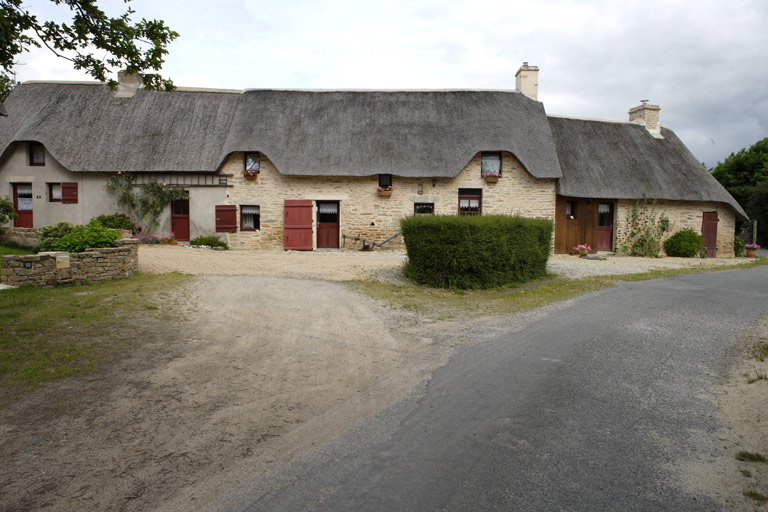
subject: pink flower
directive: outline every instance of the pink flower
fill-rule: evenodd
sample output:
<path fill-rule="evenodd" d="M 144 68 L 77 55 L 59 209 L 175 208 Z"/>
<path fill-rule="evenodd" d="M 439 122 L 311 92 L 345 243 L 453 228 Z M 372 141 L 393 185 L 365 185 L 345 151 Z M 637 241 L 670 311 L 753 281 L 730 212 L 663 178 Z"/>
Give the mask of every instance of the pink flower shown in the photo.
<path fill-rule="evenodd" d="M 165 187 L 167 185 L 166 182 L 163 182 L 162 185 L 163 186 Z"/>

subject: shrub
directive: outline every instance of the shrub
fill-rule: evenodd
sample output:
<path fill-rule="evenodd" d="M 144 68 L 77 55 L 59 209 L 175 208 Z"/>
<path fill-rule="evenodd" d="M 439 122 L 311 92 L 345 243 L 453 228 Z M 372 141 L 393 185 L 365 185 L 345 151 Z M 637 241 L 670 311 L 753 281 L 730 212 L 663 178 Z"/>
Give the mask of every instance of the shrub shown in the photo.
<path fill-rule="evenodd" d="M 6 223 L 17 218 L 17 214 L 13 207 L 13 202 L 7 197 L 0 197 L 0 234 L 5 233 L 5 227 L 1 225 Z"/>
<path fill-rule="evenodd" d="M 674 234 L 664 242 L 664 249 L 668 256 L 673 257 L 685 257 L 689 258 L 699 256 L 702 252 L 704 248 L 704 240 L 703 236 L 699 234 L 691 228 L 686 228 Z"/>
<path fill-rule="evenodd" d="M 531 280 L 545 275 L 551 242 L 552 222 L 547 220 L 498 215 L 486 216 L 412 216 L 401 220 L 401 228 L 407 251 L 408 261 L 404 268 L 404 275 L 419 283 L 434 287 L 468 289 L 497 287 Z"/>
<path fill-rule="evenodd" d="M 736 236 L 734 240 L 734 255 L 737 257 L 744 257 L 746 254 L 745 242 L 741 237 Z"/>
<path fill-rule="evenodd" d="M 56 244 L 57 250 L 72 252 L 82 252 L 86 249 L 91 248 L 117 247 L 117 241 L 121 236 L 119 232 L 110 229 L 103 226 L 96 220 L 92 220 L 87 226 L 75 226 L 70 233 L 62 237 Z"/>
<path fill-rule="evenodd" d="M 621 249 L 624 253 L 632 256 L 653 257 L 658 257 L 662 246 L 661 240 L 669 226 L 669 221 L 664 212 L 657 214 L 656 209 L 656 199 L 650 200 L 644 193 L 635 203 L 628 213 L 623 229 L 619 229 L 618 238 L 622 240 Z"/>
<path fill-rule="evenodd" d="M 227 243 L 215 235 L 209 235 L 205 236 L 202 236 L 195 238 L 190 241 L 190 245 L 195 245 L 215 247 L 221 247 L 225 249 L 229 249 Z"/>
<path fill-rule="evenodd" d="M 142 227 L 134 222 L 128 215 L 121 213 L 116 213 L 109 215 L 101 215 L 95 218 L 102 226 L 113 229 L 129 230 L 134 234 L 141 232 Z"/>
<path fill-rule="evenodd" d="M 40 237 L 40 250 L 45 251 L 53 251 L 57 250 L 57 244 L 60 239 L 70 233 L 71 233 L 75 226 L 68 222 L 60 222 L 57 224 L 42 227 Z"/>

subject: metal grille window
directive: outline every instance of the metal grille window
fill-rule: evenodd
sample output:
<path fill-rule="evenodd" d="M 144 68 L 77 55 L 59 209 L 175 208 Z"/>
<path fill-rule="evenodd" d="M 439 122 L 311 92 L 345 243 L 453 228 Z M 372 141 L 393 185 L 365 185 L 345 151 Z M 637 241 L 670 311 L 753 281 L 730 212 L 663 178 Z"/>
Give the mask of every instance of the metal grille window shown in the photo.
<path fill-rule="evenodd" d="M 482 211 L 482 189 L 459 189 L 459 215 L 480 215 Z"/>
<path fill-rule="evenodd" d="M 434 203 L 414 203 L 414 215 L 434 215 Z"/>
<path fill-rule="evenodd" d="M 240 231 L 255 231 L 260 229 L 260 206 L 240 206 L 241 220 Z"/>

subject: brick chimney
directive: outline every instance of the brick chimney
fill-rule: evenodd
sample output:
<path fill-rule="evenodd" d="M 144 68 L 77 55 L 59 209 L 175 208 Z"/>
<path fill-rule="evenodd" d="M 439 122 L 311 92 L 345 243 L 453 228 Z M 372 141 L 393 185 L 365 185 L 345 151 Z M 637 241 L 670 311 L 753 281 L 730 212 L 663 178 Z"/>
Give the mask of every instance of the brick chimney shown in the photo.
<path fill-rule="evenodd" d="M 539 68 L 536 66 L 529 66 L 527 62 L 523 62 L 523 64 L 516 73 L 515 77 L 516 81 L 516 89 L 526 96 L 534 100 L 538 101 L 538 76 Z"/>
<path fill-rule="evenodd" d="M 641 105 L 630 109 L 629 112 L 629 121 L 632 122 L 643 125 L 650 133 L 656 137 L 661 137 L 661 129 L 659 119 L 659 115 L 660 107 L 657 105 L 649 105 L 647 100 L 641 100 Z"/>
<path fill-rule="evenodd" d="M 133 97 L 138 89 L 142 86 L 143 80 L 141 74 L 129 74 L 125 71 L 122 70 L 118 72 L 118 82 L 117 91 L 115 94 L 115 98 L 129 98 Z"/>

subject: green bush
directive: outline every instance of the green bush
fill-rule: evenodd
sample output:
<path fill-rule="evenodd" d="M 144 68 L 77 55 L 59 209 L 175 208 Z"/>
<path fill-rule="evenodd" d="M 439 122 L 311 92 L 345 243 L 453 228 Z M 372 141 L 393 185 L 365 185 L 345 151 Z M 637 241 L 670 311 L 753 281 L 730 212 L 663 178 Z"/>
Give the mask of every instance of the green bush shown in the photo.
<path fill-rule="evenodd" d="M 57 250 L 56 245 L 60 239 L 71 232 L 75 226 L 68 222 L 61 222 L 57 224 L 42 227 L 40 238 L 40 250 L 45 251 L 53 251 Z"/>
<path fill-rule="evenodd" d="M 0 197 L 0 234 L 5 233 L 5 227 L 1 225 L 6 223 L 17 218 L 17 214 L 13 207 L 13 203 L 7 195 L 6 197 Z"/>
<path fill-rule="evenodd" d="M 412 216 L 401 220 L 401 228 L 407 251 L 408 261 L 404 268 L 404 275 L 418 283 L 434 287 L 468 289 L 484 289 L 529 281 L 545 275 L 547 262 L 551 247 L 552 221 L 500 215 L 486 216 Z"/>
<path fill-rule="evenodd" d="M 691 228 L 686 228 L 670 236 L 664 243 L 664 248 L 667 255 L 671 257 L 685 257 L 689 258 L 699 256 L 704 248 L 704 237 Z"/>
<path fill-rule="evenodd" d="M 739 237 L 737 235 L 734 240 L 734 255 L 737 257 L 744 257 L 746 254 L 745 241 Z"/>
<path fill-rule="evenodd" d="M 229 249 L 227 243 L 218 237 L 214 235 L 209 235 L 205 236 L 200 236 L 190 240 L 190 245 L 195 245 L 217 247 L 221 247 L 225 249 Z"/>
<path fill-rule="evenodd" d="M 96 220 L 92 220 L 87 226 L 77 226 L 68 234 L 59 239 L 56 245 L 56 249 L 61 251 L 76 252 L 82 252 L 86 249 L 91 248 L 117 247 L 117 240 L 122 237 L 118 232 L 103 226 Z"/>
<path fill-rule="evenodd" d="M 135 234 L 141 231 L 142 227 L 134 222 L 128 215 L 121 213 L 115 213 L 110 215 L 101 215 L 95 218 L 102 226 L 113 229 L 117 229 L 128 230 Z"/>

